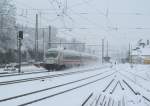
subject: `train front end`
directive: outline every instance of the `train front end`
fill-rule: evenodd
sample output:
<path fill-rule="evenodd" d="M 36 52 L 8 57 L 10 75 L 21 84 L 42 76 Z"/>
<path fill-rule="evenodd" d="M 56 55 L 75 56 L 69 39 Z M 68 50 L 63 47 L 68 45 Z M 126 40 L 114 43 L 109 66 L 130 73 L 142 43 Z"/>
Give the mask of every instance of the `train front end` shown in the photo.
<path fill-rule="evenodd" d="M 58 68 L 59 64 L 59 51 L 57 50 L 48 50 L 48 51 L 45 56 L 43 67 L 48 70 L 54 70 Z"/>

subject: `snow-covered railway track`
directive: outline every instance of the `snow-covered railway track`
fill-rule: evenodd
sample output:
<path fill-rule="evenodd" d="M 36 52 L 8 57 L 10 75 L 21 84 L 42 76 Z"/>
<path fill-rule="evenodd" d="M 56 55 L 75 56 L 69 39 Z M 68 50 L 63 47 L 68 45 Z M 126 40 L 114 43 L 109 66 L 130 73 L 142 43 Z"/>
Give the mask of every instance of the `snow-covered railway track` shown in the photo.
<path fill-rule="evenodd" d="M 135 80 L 134 77 L 135 75 L 138 79 L 139 77 L 139 80 L 146 81 L 144 77 L 138 75 L 133 73 L 124 72 L 124 73 L 121 71 L 117 71 L 116 76 L 113 78 L 108 82 L 107 81 L 106 87 L 99 93 L 101 94 L 91 93 L 92 95 L 93 96 L 89 95 L 85 101 L 83 103 L 85 104 L 81 106 L 125 106 L 132 105 L 137 106 L 134 104 L 142 104 L 142 103 L 147 106 L 150 106 L 150 100 L 148 92 L 146 94 L 147 89 L 145 87 L 144 89 L 145 91 L 141 90 L 143 89 L 143 87 L 140 83 L 133 81 Z M 132 96 L 125 96 L 127 95 L 126 92 L 132 92 L 128 94 Z M 120 94 L 120 98 L 119 95 L 117 98 L 117 94 Z M 120 90 L 118 93 L 119 88 Z M 115 92 L 116 90 L 117 92 Z"/>
<path fill-rule="evenodd" d="M 120 74 L 128 80 L 136 85 L 141 88 L 145 90 L 146 91 L 150 92 L 150 90 L 149 89 L 144 87 L 142 84 L 138 83 L 132 78 L 131 78 L 128 76 L 120 72 Z"/>
<path fill-rule="evenodd" d="M 142 92 L 136 91 L 136 89 L 130 85 L 127 81 L 123 80 L 123 81 L 134 94 L 135 96 L 138 95 L 140 96 L 148 102 L 150 103 L 150 99 L 143 94 Z M 129 77 L 125 75 L 122 73 L 120 73 L 122 76 L 128 80 L 134 84 L 132 85 L 135 85 L 139 87 L 140 89 L 144 89 L 146 91 L 150 91 L 148 89 L 143 87 L 141 84 L 137 83 Z M 140 76 L 140 78 L 141 78 L 141 77 Z M 144 79 L 143 78 L 143 80 L 144 80 Z"/>
<path fill-rule="evenodd" d="M 100 78 L 87 82 L 77 86 L 70 88 L 66 90 L 61 91 L 47 96 L 33 100 L 19 105 L 20 106 L 24 106 L 38 102 L 42 101 L 43 100 L 51 98 L 58 95 L 66 93 L 70 91 L 75 90 L 80 88 L 94 83 L 109 77 L 115 74 L 117 72 L 112 72 L 114 73 L 108 74 Z M 98 74 L 94 76 L 90 76 L 92 77 L 96 77 Z M 87 79 L 91 78 L 89 77 L 90 78 L 85 78 Z M 85 79 L 84 78 L 84 80 L 85 80 Z"/>
<path fill-rule="evenodd" d="M 88 101 L 93 95 L 93 93 L 91 93 L 82 104 L 81 106 L 85 106 L 85 105 Z"/>
<path fill-rule="evenodd" d="M 32 72 L 20 73 L 11 73 L 7 74 L 9 73 L 1 75 L 0 74 L 0 78 L 7 77 L 17 76 L 26 75 L 34 74 L 47 73 L 49 71 L 39 71 L 37 72 Z"/>
<path fill-rule="evenodd" d="M 83 73 L 93 71 L 98 69 L 102 69 L 105 67 L 101 68 L 103 67 L 97 67 L 99 68 L 95 68 L 83 70 L 76 71 L 63 73 L 59 74 L 49 75 L 37 77 L 28 78 L 13 80 L 0 82 L 0 86 L 4 85 L 8 85 L 13 84 L 22 83 L 32 81 L 41 80 L 45 79 L 52 78 L 60 77 L 70 75 Z"/>
<path fill-rule="evenodd" d="M 150 81 L 145 78 L 141 76 L 129 71 L 124 71 L 127 72 L 132 75 L 145 81 Z"/>
<path fill-rule="evenodd" d="M 104 92 L 106 91 L 109 86 L 110 88 L 110 86 L 114 80 L 115 79 L 112 79 L 109 84 L 108 84 L 104 90 L 103 89 L 101 94 L 97 95 L 99 96 L 94 96 L 98 94 L 91 93 L 85 100 L 81 106 L 128 106 L 125 102 L 124 95 L 123 97 L 121 96 L 119 97 L 123 99 L 115 101 L 111 96 L 106 95 L 106 93 L 102 93 Z M 125 84 L 124 85 L 126 91 L 128 87 L 129 89 L 132 93 L 133 93 L 135 97 L 139 97 L 138 96 L 142 98 L 148 102 L 149 103 L 150 103 L 150 99 L 146 96 L 143 94 L 136 91 L 132 85 L 130 85 L 130 83 L 125 80 L 123 80 L 121 81 Z M 114 89 L 115 87 L 115 90 L 118 83 L 122 84 L 118 81 L 115 85 L 116 86 L 112 88 Z M 111 93 L 110 93 L 111 95 L 113 94 Z M 148 104 L 147 106 L 149 106 Z"/>
<path fill-rule="evenodd" d="M 123 81 L 128 87 L 135 95 L 140 95 L 140 93 L 135 91 L 128 83 L 128 81 L 127 83 L 124 79 Z"/>
<path fill-rule="evenodd" d="M 43 89 L 30 92 L 22 94 L 19 95 L 6 98 L 0 100 L 0 104 L 2 102 L 8 102 L 12 100 L 17 100 L 15 99 L 22 98 L 28 96 L 29 96 L 40 93 L 42 92 L 51 90 L 66 86 L 76 83 L 77 83 L 88 80 L 93 78 L 98 77 L 96 80 L 89 81 L 89 82 L 87 81 L 86 83 L 80 84 L 74 87 L 72 87 L 69 89 L 62 91 L 61 91 L 57 93 L 55 93 L 51 95 L 38 99 L 37 99 L 33 101 L 28 102 L 21 105 L 19 106 L 23 106 L 25 105 L 34 103 L 42 100 L 56 96 L 70 91 L 77 89 L 90 84 L 94 83 L 98 81 L 106 78 L 110 76 L 111 76 L 116 73 L 117 72 L 115 72 L 108 70 L 109 71 L 104 71 L 91 76 L 86 77 L 81 79 L 69 82 L 61 84 L 47 88 Z M 107 74 L 106 75 L 100 78 L 99 76 L 103 74 Z M 111 75 L 110 73 L 111 71 Z"/>
<path fill-rule="evenodd" d="M 124 79 L 123 81 L 131 90 L 135 95 L 139 95 L 150 103 L 150 99 L 142 94 L 142 93 L 135 91 L 133 87 L 130 86 L 132 85 L 129 85 Z"/>

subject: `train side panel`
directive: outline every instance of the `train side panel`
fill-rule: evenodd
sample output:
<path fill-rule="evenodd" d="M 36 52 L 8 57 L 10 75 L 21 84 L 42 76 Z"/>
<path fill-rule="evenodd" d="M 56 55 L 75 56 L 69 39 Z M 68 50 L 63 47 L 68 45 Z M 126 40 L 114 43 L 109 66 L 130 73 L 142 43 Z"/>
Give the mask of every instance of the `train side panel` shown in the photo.
<path fill-rule="evenodd" d="M 55 70 L 53 69 L 57 70 L 67 67 L 71 67 L 83 65 L 89 64 L 97 61 L 97 60 L 96 56 L 91 55 L 87 54 L 74 51 L 68 50 L 64 50 L 50 49 L 48 52 L 47 56 L 46 56 L 44 64 L 43 62 L 43 67 L 49 70 Z"/>
<path fill-rule="evenodd" d="M 81 58 L 79 53 L 70 51 L 64 51 L 63 54 L 63 63 L 66 67 L 70 67 L 80 65 L 81 63 L 80 57 Z"/>

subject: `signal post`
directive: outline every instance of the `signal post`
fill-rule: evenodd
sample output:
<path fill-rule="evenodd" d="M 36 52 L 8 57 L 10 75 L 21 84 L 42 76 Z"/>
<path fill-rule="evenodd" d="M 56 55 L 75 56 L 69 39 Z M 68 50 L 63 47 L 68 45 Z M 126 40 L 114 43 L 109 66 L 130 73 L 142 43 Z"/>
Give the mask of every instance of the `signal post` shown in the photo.
<path fill-rule="evenodd" d="M 19 31 L 17 36 L 18 46 L 18 71 L 20 74 L 21 70 L 21 50 L 22 42 L 21 42 L 23 38 L 23 31 Z"/>

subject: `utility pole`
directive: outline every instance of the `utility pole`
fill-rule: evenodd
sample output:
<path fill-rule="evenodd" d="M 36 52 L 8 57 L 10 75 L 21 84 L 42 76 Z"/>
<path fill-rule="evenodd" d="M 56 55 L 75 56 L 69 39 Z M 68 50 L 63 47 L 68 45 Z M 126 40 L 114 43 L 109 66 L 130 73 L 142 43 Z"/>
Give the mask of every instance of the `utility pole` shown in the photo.
<path fill-rule="evenodd" d="M 49 48 L 51 48 L 51 26 L 49 26 L 49 37 L 48 41 L 49 45 Z"/>
<path fill-rule="evenodd" d="M 0 28 L 1 31 L 2 36 L 3 34 L 3 23 L 4 25 L 3 20 L 4 22 L 3 14 L 1 14 L 1 21 L 0 25 L 1 24 L 0 26 L 1 30 Z"/>
<path fill-rule="evenodd" d="M 3 14 L 1 14 L 1 31 L 3 28 Z"/>
<path fill-rule="evenodd" d="M 45 58 L 45 32 L 43 27 L 43 62 Z"/>
<path fill-rule="evenodd" d="M 128 53 L 129 57 L 128 56 L 129 59 L 129 63 L 131 63 L 131 47 L 129 42 L 129 55 Z"/>
<path fill-rule="evenodd" d="M 133 67 L 133 63 L 132 50 L 132 46 L 129 42 L 129 62 L 131 66 L 132 69 Z"/>
<path fill-rule="evenodd" d="M 60 38 L 60 40 L 60 47 L 61 49 L 61 44 L 62 42 Z"/>
<path fill-rule="evenodd" d="M 35 33 L 35 61 L 38 61 L 38 14 L 36 14 L 36 20 Z"/>
<path fill-rule="evenodd" d="M 131 51 L 130 55 L 131 59 L 131 68 L 133 68 L 133 63 L 132 52 L 132 44 L 131 47 Z"/>
<path fill-rule="evenodd" d="M 106 55 L 108 58 L 108 39 L 107 42 L 107 48 Z"/>
<path fill-rule="evenodd" d="M 102 65 L 104 62 L 104 39 L 102 39 Z"/>

